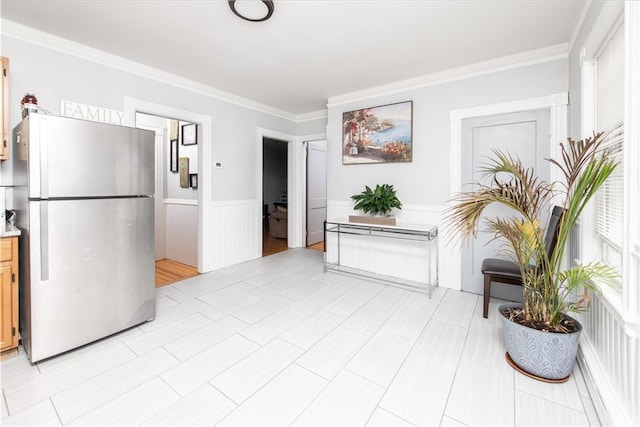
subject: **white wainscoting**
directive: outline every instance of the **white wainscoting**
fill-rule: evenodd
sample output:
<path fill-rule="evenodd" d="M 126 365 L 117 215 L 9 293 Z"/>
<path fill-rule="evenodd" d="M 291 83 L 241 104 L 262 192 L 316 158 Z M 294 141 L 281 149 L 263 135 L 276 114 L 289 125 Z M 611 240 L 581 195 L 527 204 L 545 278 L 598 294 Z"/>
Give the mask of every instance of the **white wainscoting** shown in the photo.
<path fill-rule="evenodd" d="M 586 376 L 596 387 L 589 390 L 603 425 L 640 425 L 640 408 L 638 404 L 640 400 L 640 367 L 637 363 L 639 347 L 637 326 L 626 323 L 604 299 L 594 296 L 590 310 L 578 316 L 584 328 L 581 340 L 579 359 Z"/>
<path fill-rule="evenodd" d="M 208 251 L 212 256 L 212 269 L 214 270 L 246 261 L 261 257 L 260 248 L 261 248 L 262 230 L 257 226 L 262 224 L 257 222 L 254 219 L 262 216 L 262 202 L 257 200 L 234 200 L 236 201 L 211 202 L 212 221 L 211 234 L 208 240 L 210 246 Z"/>
<path fill-rule="evenodd" d="M 403 250 L 396 244 L 392 244 L 383 241 L 374 243 L 350 242 L 351 245 L 360 245 L 356 251 L 355 259 L 347 259 L 347 265 L 383 274 L 414 280 L 424 280 L 426 274 L 424 265 L 420 261 L 425 259 L 424 244 L 413 245 L 408 242 L 402 242 Z M 439 230 L 438 245 L 438 266 L 439 286 L 459 290 L 461 289 L 461 283 L 453 281 L 456 275 L 452 274 L 456 266 L 451 263 L 453 253 L 459 251 L 458 247 L 447 243 L 448 238 L 443 228 L 443 212 L 446 206 L 403 205 L 402 210 L 393 212 L 399 223 L 437 225 Z M 352 202 L 336 201 L 329 200 L 327 204 L 327 219 L 347 218 L 351 214 L 362 214 L 354 211 Z M 384 259 L 384 265 L 392 266 L 393 271 L 384 270 L 385 267 L 381 267 L 381 255 Z M 386 247 L 389 252 L 383 252 Z M 331 250 L 330 245 L 327 250 Z M 389 258 L 384 258 L 385 254 Z"/>
<path fill-rule="evenodd" d="M 340 265 L 379 274 L 421 283 L 431 283 L 435 281 L 437 272 L 435 268 L 436 253 L 431 251 L 431 243 L 408 240 L 402 240 L 386 237 L 362 235 L 353 235 L 348 233 L 338 233 L 328 232 L 326 236 L 325 246 L 327 262 L 334 263 L 338 261 L 338 251 L 340 255 Z M 338 239 L 340 239 L 340 244 L 338 249 Z"/>
<path fill-rule="evenodd" d="M 198 266 L 198 200 L 168 199 L 164 200 L 166 212 L 166 226 L 165 230 L 166 234 L 166 248 L 165 252 L 167 258 L 185 264 L 196 267 Z"/>

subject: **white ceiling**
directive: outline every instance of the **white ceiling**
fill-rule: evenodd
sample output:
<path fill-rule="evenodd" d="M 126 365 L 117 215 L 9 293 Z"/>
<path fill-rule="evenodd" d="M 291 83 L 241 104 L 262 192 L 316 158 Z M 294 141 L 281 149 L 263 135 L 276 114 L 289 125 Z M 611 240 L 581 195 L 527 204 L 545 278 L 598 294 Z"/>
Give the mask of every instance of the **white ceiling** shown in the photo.
<path fill-rule="evenodd" d="M 582 0 L 478 0 L 458 1 L 414 0 L 274 0 L 275 12 L 270 20 L 260 23 L 245 22 L 234 15 L 225 0 L 3 0 L 1 12 L 3 18 L 228 92 L 295 114 L 302 114 L 324 109 L 330 97 L 536 49 L 569 43 L 586 2 Z"/>

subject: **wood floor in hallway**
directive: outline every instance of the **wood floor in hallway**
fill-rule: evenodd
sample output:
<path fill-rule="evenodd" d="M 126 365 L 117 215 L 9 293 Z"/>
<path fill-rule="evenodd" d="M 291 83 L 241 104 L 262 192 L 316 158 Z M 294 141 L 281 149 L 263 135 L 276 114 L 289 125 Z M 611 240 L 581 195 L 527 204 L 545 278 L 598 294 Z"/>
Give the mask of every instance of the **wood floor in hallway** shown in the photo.
<path fill-rule="evenodd" d="M 263 228 L 263 243 L 262 256 L 265 257 L 270 255 L 288 250 L 288 243 L 286 238 L 277 238 L 270 235 L 268 225 Z"/>
<path fill-rule="evenodd" d="M 167 259 L 156 261 L 156 275 L 155 273 L 156 288 L 177 282 L 181 280 L 199 275 L 197 268 L 171 260 Z"/>
<path fill-rule="evenodd" d="M 310 249 L 320 251 L 324 251 L 324 241 L 311 245 L 307 246 L 307 249 Z"/>
<path fill-rule="evenodd" d="M 270 235 L 269 231 L 268 226 L 263 229 L 263 245 L 262 256 L 264 257 L 288 250 L 288 243 L 286 238 L 276 238 Z M 308 246 L 305 248 L 320 251 L 324 251 L 324 242 L 320 242 L 313 245 Z"/>

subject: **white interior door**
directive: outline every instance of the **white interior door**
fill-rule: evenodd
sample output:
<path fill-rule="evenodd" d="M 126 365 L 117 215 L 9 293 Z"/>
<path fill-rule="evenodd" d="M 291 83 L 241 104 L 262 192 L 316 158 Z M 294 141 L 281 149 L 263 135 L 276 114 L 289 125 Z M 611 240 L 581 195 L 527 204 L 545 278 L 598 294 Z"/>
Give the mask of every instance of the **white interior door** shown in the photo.
<path fill-rule="evenodd" d="M 489 158 L 494 158 L 492 150 L 496 149 L 520 158 L 525 167 L 534 167 L 537 175 L 544 181 L 549 181 L 549 162 L 544 159 L 549 157 L 550 138 L 549 127 L 549 110 L 530 111 L 466 119 L 462 121 L 462 173 L 463 191 L 472 191 L 474 187 L 473 182 L 482 182 L 483 178 L 479 170 L 488 163 Z M 479 294 L 483 294 L 483 276 L 481 272 L 482 261 L 486 258 L 496 257 L 496 250 L 500 248 L 501 241 L 491 241 L 492 234 L 481 228 L 476 239 L 472 239 L 462 252 L 462 290 Z M 492 287 L 492 295 L 502 299 L 522 301 L 522 289 L 511 285 L 494 283 Z M 506 216 L 513 215 L 513 211 L 500 205 L 492 205 L 485 209 L 485 216 Z"/>
<path fill-rule="evenodd" d="M 307 242 L 307 246 L 324 241 L 324 222 L 326 219 L 326 146 L 326 140 L 321 141 L 315 141 L 307 143 Z"/>

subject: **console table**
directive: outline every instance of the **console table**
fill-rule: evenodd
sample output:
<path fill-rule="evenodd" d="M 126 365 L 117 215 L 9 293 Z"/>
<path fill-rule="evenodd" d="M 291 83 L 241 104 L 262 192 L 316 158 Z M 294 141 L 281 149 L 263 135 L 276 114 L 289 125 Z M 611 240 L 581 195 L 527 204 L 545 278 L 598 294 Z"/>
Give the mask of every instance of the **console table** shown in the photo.
<path fill-rule="evenodd" d="M 432 290 L 438 286 L 438 230 L 436 226 L 416 224 L 400 224 L 393 226 L 349 222 L 345 219 L 325 220 L 325 271 L 329 270 L 368 278 L 425 292 L 431 295 Z M 331 241 L 327 240 L 332 236 L 336 236 Z"/>

